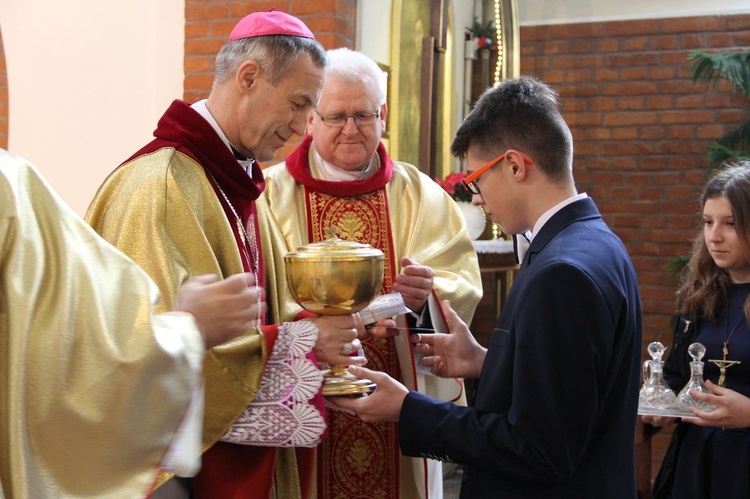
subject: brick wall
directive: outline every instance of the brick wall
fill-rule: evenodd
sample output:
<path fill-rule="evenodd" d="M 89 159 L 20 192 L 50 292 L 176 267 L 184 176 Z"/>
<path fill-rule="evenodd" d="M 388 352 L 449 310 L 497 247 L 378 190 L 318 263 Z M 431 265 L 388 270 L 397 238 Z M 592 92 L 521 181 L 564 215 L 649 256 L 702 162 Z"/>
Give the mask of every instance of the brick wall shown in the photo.
<path fill-rule="evenodd" d="M 316 37 L 326 49 L 342 47 L 354 48 L 356 16 L 356 0 L 294 0 L 282 1 L 244 0 L 186 0 L 185 15 L 186 19 L 185 36 L 185 67 L 184 100 L 191 103 L 207 97 L 213 80 L 214 59 L 220 48 L 226 41 L 234 25 L 243 17 L 253 12 L 266 11 L 275 6 L 278 10 L 292 14 L 301 19 L 312 30 Z M 273 164 L 281 160 L 294 150 L 300 139 L 295 136 L 286 146 L 278 151 L 276 157 L 267 164 Z"/>
<path fill-rule="evenodd" d="M 664 269 L 672 257 L 686 254 L 699 223 L 697 197 L 706 178 L 706 151 L 711 142 L 740 121 L 750 119 L 750 101 L 733 93 L 726 83 L 711 87 L 691 83 L 686 58 L 691 50 L 722 51 L 750 46 L 750 15 L 735 15 L 525 27 L 521 28 L 521 74 L 535 75 L 557 88 L 561 95 L 563 115 L 571 127 L 575 142 L 574 172 L 579 189 L 593 197 L 607 222 L 625 243 L 638 273 L 644 313 L 644 346 L 655 340 L 671 345 L 670 316 L 675 310 L 674 297 L 678 280 Z M 658 470 L 668 435 L 662 434 L 653 441 L 653 473 Z"/>
<path fill-rule="evenodd" d="M 0 34 L 0 148 L 8 150 L 9 112 L 9 103 L 7 79 L 5 59 L 1 33 Z"/>

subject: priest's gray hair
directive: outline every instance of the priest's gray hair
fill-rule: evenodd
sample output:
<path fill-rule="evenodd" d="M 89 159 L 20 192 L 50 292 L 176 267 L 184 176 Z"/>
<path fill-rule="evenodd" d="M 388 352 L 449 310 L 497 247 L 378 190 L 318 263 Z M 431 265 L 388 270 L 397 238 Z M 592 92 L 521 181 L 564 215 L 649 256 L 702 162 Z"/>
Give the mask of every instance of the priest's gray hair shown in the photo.
<path fill-rule="evenodd" d="M 328 65 L 326 68 L 326 79 L 333 78 L 337 78 L 349 83 L 363 83 L 374 90 L 378 107 L 382 106 L 386 101 L 387 89 L 387 74 L 381 70 L 377 63 L 365 54 L 345 48 L 338 48 L 327 51 L 328 59 Z"/>
<path fill-rule="evenodd" d="M 271 85 L 277 85 L 295 64 L 299 56 L 303 54 L 308 54 L 316 66 L 325 67 L 327 63 L 327 58 L 325 50 L 319 42 L 309 38 L 281 35 L 263 36 L 240 39 L 229 42 L 222 47 L 216 58 L 214 85 L 221 84 L 231 79 L 242 64 L 247 61 L 252 60 L 258 64 Z"/>

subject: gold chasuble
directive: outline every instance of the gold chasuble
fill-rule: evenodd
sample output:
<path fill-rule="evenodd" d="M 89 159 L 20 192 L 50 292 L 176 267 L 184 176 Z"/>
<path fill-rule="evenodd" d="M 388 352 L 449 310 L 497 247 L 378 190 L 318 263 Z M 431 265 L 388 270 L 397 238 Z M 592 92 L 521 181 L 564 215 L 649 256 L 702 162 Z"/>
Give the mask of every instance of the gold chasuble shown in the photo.
<path fill-rule="evenodd" d="M 96 230 L 145 269 L 162 291 L 164 310 L 174 306 L 179 285 L 190 276 L 215 274 L 222 278 L 245 271 L 258 273 L 259 284 L 263 285 L 262 261 L 251 243 L 258 235 L 255 199 L 263 188 L 263 182 L 252 180 L 206 120 L 184 102 L 176 100 L 162 117 L 154 134 L 156 138 L 113 172 L 100 188 L 85 217 Z M 272 349 L 277 326 L 263 326 L 263 336 L 255 330 L 208 351 L 204 360 L 205 386 L 205 406 L 203 430 L 203 468 L 192 482 L 194 498 L 222 497 L 220 486 L 236 479 L 250 489 L 242 497 L 294 499 L 302 496 L 299 476 L 311 473 L 300 468 L 296 449 L 232 444 L 220 440 L 258 393 L 265 366 Z M 254 164 L 253 178 L 263 179 L 259 167 Z"/>
<path fill-rule="evenodd" d="M 104 241 L 60 199 L 29 163 L 0 149 L 0 496 L 16 499 L 54 499 L 80 497 L 144 498 L 157 477 L 158 468 L 190 402 L 191 379 L 190 356 L 200 366 L 204 345 L 190 313 L 170 312 L 153 316 L 158 297 L 156 285 L 131 260 Z"/>
<path fill-rule="evenodd" d="M 391 162 L 381 144 L 378 149 L 380 168 L 372 177 L 361 181 L 335 182 L 313 178 L 308 164 L 313 159 L 309 135 L 285 162 L 265 170 L 266 188 L 258 203 L 264 247 L 274 249 L 264 254 L 269 304 L 283 315 L 275 320 L 289 320 L 301 310 L 289 293 L 284 274 L 283 255 L 308 243 L 325 240 L 327 227 L 336 226 L 340 238 L 369 244 L 385 253 L 385 267 L 382 293 L 391 293 L 395 277 L 400 271 L 400 258 L 406 255 L 435 270 L 434 288 L 439 299 L 449 299 L 463 320 L 469 322 L 481 295 L 481 284 L 476 255 L 462 216 L 452 199 L 433 181 L 408 164 Z M 397 423 L 366 423 L 344 412 L 330 409 L 328 413 L 329 434 L 318 449 L 315 497 L 322 499 L 357 498 L 406 499 L 430 497 L 426 459 L 402 457 L 399 448 Z M 406 333 L 395 338 L 363 340 L 363 345 L 369 368 L 382 371 L 405 383 L 407 387 L 434 395 L 451 392 L 451 399 L 461 395 L 459 381 L 436 378 L 425 385 L 417 374 L 411 344 Z M 441 474 L 431 479 L 443 481 Z M 437 387 L 433 393 L 428 386 Z"/>

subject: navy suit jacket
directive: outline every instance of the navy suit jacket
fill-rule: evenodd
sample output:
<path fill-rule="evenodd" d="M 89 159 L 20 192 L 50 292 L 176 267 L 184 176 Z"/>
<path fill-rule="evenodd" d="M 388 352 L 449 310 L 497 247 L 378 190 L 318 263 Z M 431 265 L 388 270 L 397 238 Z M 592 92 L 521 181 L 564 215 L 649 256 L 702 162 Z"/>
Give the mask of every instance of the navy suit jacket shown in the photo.
<path fill-rule="evenodd" d="M 405 400 L 399 419 L 400 444 L 404 455 L 430 457 L 465 464 L 461 498 L 636 498 L 634 454 L 636 417 L 640 379 L 642 314 L 636 274 L 623 243 L 607 228 L 591 198 L 585 198 L 569 204 L 551 217 L 534 237 L 495 326 L 480 378 L 476 381 L 472 407 L 460 407 L 411 392 Z"/>

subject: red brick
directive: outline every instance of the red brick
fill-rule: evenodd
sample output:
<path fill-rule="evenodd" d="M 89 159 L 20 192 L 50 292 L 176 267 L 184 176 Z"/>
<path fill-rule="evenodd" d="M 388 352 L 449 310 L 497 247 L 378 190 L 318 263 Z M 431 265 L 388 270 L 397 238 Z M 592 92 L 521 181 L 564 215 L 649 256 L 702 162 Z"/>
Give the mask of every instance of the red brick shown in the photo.
<path fill-rule="evenodd" d="M 337 6 L 335 0 L 307 0 L 303 1 L 299 1 L 293 2 L 290 12 L 296 16 L 303 16 L 307 14 L 334 13 Z"/>
<path fill-rule="evenodd" d="M 623 97 L 618 100 L 618 108 L 622 110 L 640 110 L 644 109 L 645 98 L 641 97 Z"/>
<path fill-rule="evenodd" d="M 623 42 L 623 51 L 643 51 L 649 47 L 651 38 L 646 36 L 639 37 L 625 38 Z"/>
<path fill-rule="evenodd" d="M 602 39 L 596 40 L 596 51 L 602 53 L 615 52 L 620 50 L 620 40 L 613 38 L 608 38 L 606 39 Z"/>
<path fill-rule="evenodd" d="M 184 63 L 184 69 L 186 73 L 201 72 L 209 72 L 213 71 L 213 64 L 214 56 L 186 56 Z"/>
<path fill-rule="evenodd" d="M 655 19 L 644 19 L 646 20 L 626 21 L 619 21 L 606 23 L 606 32 L 607 36 L 617 36 L 619 37 L 641 35 L 652 35 L 659 32 L 659 20 Z"/>
<path fill-rule="evenodd" d="M 645 102 L 647 109 L 652 110 L 671 109 L 674 105 L 674 98 L 670 96 L 666 96 L 660 95 L 661 96 L 646 97 Z"/>
<path fill-rule="evenodd" d="M 619 170 L 636 170 L 638 166 L 638 163 L 636 159 L 632 157 L 624 157 L 620 158 L 615 158 L 613 161 L 613 168 Z"/>
<path fill-rule="evenodd" d="M 648 200 L 662 200 L 663 194 L 660 187 L 648 187 L 646 188 L 642 188 L 640 192 L 641 199 L 645 201 Z M 661 169 L 661 166 L 654 168 L 650 168 L 651 171 Z M 641 169 L 644 170 L 649 170 L 648 166 L 642 166 Z"/>
<path fill-rule="evenodd" d="M 714 140 L 722 136 L 725 132 L 725 127 L 718 125 L 708 125 L 697 127 L 696 132 L 696 137 L 700 139 L 709 139 Z"/>
<path fill-rule="evenodd" d="M 619 81 L 619 75 L 617 71 L 610 69 L 604 68 L 602 69 L 596 69 L 594 72 L 594 77 L 595 81 L 603 82 L 604 81 Z"/>
<path fill-rule="evenodd" d="M 569 52 L 577 54 L 584 53 L 588 53 L 592 52 L 592 42 L 589 40 L 574 40 L 569 43 L 568 48 Z"/>
<path fill-rule="evenodd" d="M 544 40 L 547 40 L 549 37 L 549 31 L 548 26 L 522 26 L 520 29 L 520 38 L 522 42 L 521 46 L 529 42 Z"/>
<path fill-rule="evenodd" d="M 211 34 L 216 37 L 226 41 L 228 39 L 231 32 L 238 22 L 234 19 L 229 21 L 215 21 L 211 23 Z"/>
<path fill-rule="evenodd" d="M 691 51 L 687 50 L 678 50 L 676 51 L 668 51 L 660 53 L 661 64 L 666 65 L 685 65 L 687 58 Z"/>
<path fill-rule="evenodd" d="M 588 82 L 592 81 L 592 71 L 588 69 L 583 69 L 581 70 L 569 70 L 565 72 L 564 81 L 571 83 Z"/>
<path fill-rule="evenodd" d="M 227 18 L 229 11 L 228 6 L 222 2 L 218 4 L 186 6 L 185 10 L 186 22 L 198 20 L 206 20 L 208 21 L 218 19 L 223 19 Z"/>
<path fill-rule="evenodd" d="M 673 36 L 654 36 L 651 38 L 654 51 L 655 50 L 666 50 L 673 49 L 677 47 L 677 37 Z"/>
<path fill-rule="evenodd" d="M 696 32 L 705 33 L 713 31 L 724 31 L 726 28 L 726 16 L 703 16 L 699 17 L 666 18 L 661 20 L 661 31 L 664 33 L 675 33 Z"/>
<path fill-rule="evenodd" d="M 564 74 L 562 71 L 556 70 L 548 70 L 539 73 L 539 78 L 546 83 L 551 85 L 555 85 L 562 82 Z"/>
<path fill-rule="evenodd" d="M 719 33 L 715 34 L 712 34 L 707 37 L 706 46 L 712 48 L 721 48 L 732 47 L 734 43 L 733 35 L 725 33 Z"/>
<path fill-rule="evenodd" d="M 629 187 L 617 187 L 613 188 L 611 192 L 613 197 L 620 200 L 630 200 L 638 198 L 638 193 L 636 190 Z"/>
<path fill-rule="evenodd" d="M 603 94 L 608 95 L 652 95 L 656 93 L 657 89 L 656 83 L 645 81 L 641 82 L 629 82 L 613 84 L 609 84 L 604 87 Z"/>
<path fill-rule="evenodd" d="M 665 135 L 665 131 L 664 127 L 658 126 L 653 126 L 649 127 L 641 127 L 640 129 L 639 138 L 646 140 L 662 139 Z"/>
<path fill-rule="evenodd" d="M 713 122 L 715 113 L 711 111 L 663 111 L 658 114 L 660 124 L 667 125 L 678 123 L 709 123 Z"/>
<path fill-rule="evenodd" d="M 311 16 L 306 18 L 305 23 L 312 32 L 316 34 L 323 32 L 328 32 L 337 31 L 334 29 L 335 25 L 335 18 L 329 15 L 330 16 Z"/>
<path fill-rule="evenodd" d="M 667 227 L 669 228 L 680 229 L 695 230 L 695 223 L 688 218 L 681 216 L 669 216 L 667 219 Z"/>
<path fill-rule="evenodd" d="M 597 97 L 589 100 L 590 109 L 593 111 L 611 111 L 615 109 L 615 99 L 611 97 Z"/>
<path fill-rule="evenodd" d="M 601 211 L 609 213 L 623 213 L 646 214 L 653 213 L 657 210 L 655 204 L 649 201 L 641 201 L 637 200 L 625 201 L 618 201 L 608 200 L 598 202 Z"/>
<path fill-rule="evenodd" d="M 191 74 L 185 76 L 184 83 L 186 89 L 201 89 L 210 88 L 213 82 L 213 74 Z"/>
<path fill-rule="evenodd" d="M 665 194 L 668 199 L 690 199 L 694 194 L 692 187 L 682 186 L 669 186 L 665 188 Z"/>
<path fill-rule="evenodd" d="M 654 79 L 672 79 L 677 76 L 675 68 L 667 66 L 668 67 L 656 67 L 648 69 L 648 78 L 653 80 Z"/>
<path fill-rule="evenodd" d="M 690 35 L 684 35 L 680 37 L 680 47 L 683 49 L 697 49 L 706 47 L 706 43 L 705 38 L 703 34 L 694 34 Z"/>
<path fill-rule="evenodd" d="M 695 133 L 696 127 L 691 125 L 685 126 L 674 125 L 669 127 L 667 134 L 668 138 L 673 139 L 692 139 L 695 137 Z"/>
<path fill-rule="evenodd" d="M 207 22 L 186 22 L 185 29 L 185 38 L 204 38 L 210 36 L 210 24 Z"/>
<path fill-rule="evenodd" d="M 568 47 L 566 43 L 562 41 L 555 40 L 553 41 L 544 42 L 540 46 L 540 52 L 542 55 L 549 56 L 554 55 L 563 54 L 567 53 L 567 49 Z"/>
<path fill-rule="evenodd" d="M 634 127 L 618 127 L 612 129 L 612 138 L 615 140 L 634 140 L 638 138 L 638 128 Z"/>
<path fill-rule="evenodd" d="M 648 157 L 644 157 L 640 159 L 640 166 L 642 170 L 649 171 L 654 171 L 663 170 L 666 165 L 666 159 L 662 156 L 650 156 Z"/>
<path fill-rule="evenodd" d="M 551 25 L 548 27 L 549 31 L 549 35 L 551 39 L 558 39 L 575 38 L 588 39 L 601 37 L 604 33 L 604 28 L 602 23 L 582 23 L 578 24 L 571 24 Z"/>
<path fill-rule="evenodd" d="M 561 95 L 563 104 L 564 106 L 565 98 L 570 97 L 589 97 L 598 96 L 600 93 L 599 85 L 592 84 L 590 85 L 578 85 L 574 87 L 561 87 L 557 89 Z"/>
<path fill-rule="evenodd" d="M 286 12 L 290 12 L 289 8 L 276 1 L 248 0 L 250 1 L 232 2 L 230 5 L 230 12 L 228 17 L 237 21 L 238 21 L 245 16 L 253 12 L 264 12 L 274 7 Z"/>
<path fill-rule="evenodd" d="M 641 67 L 634 67 L 632 68 L 625 68 L 621 70 L 621 80 L 646 80 L 648 74 L 649 68 Z"/>
<path fill-rule="evenodd" d="M 660 60 L 660 53 L 650 53 L 610 54 L 606 56 L 606 65 L 610 67 L 617 67 L 648 66 L 652 66 L 658 64 Z"/>
<path fill-rule="evenodd" d="M 215 56 L 224 44 L 223 40 L 204 39 L 200 40 L 185 40 L 185 54 L 199 54 Z"/>
<path fill-rule="evenodd" d="M 604 126 L 619 126 L 655 124 L 657 121 L 656 113 L 635 112 L 616 112 L 605 115 L 604 119 Z"/>
<path fill-rule="evenodd" d="M 612 138 L 612 128 L 592 127 L 588 127 L 585 132 L 587 140 L 608 140 Z"/>
<path fill-rule="evenodd" d="M 740 14 L 742 15 L 727 16 L 726 21 L 726 26 L 727 30 L 750 30 L 750 14 Z"/>
<path fill-rule="evenodd" d="M 566 113 L 579 112 L 588 110 L 588 99 L 578 98 L 566 98 L 565 103 L 563 111 Z M 549 80 L 542 80 L 545 81 L 549 84 Z"/>
<path fill-rule="evenodd" d="M 747 115 L 746 110 L 742 109 L 727 109 L 725 110 L 719 110 L 715 113 L 716 117 L 715 121 L 718 123 L 739 123 L 745 120 Z"/>
<path fill-rule="evenodd" d="M 183 98 L 186 102 L 191 104 L 200 100 L 207 98 L 210 90 L 202 90 L 198 91 L 190 90 L 185 90 L 183 93 Z"/>
<path fill-rule="evenodd" d="M 637 228 L 641 226 L 642 220 L 644 218 L 636 215 L 624 214 L 615 214 L 613 217 L 613 224 L 617 227 L 624 227 Z"/>
<path fill-rule="evenodd" d="M 681 109 L 704 108 L 704 99 L 702 95 L 691 95 L 689 96 L 680 96 L 675 99 L 675 104 L 676 108 Z"/>

